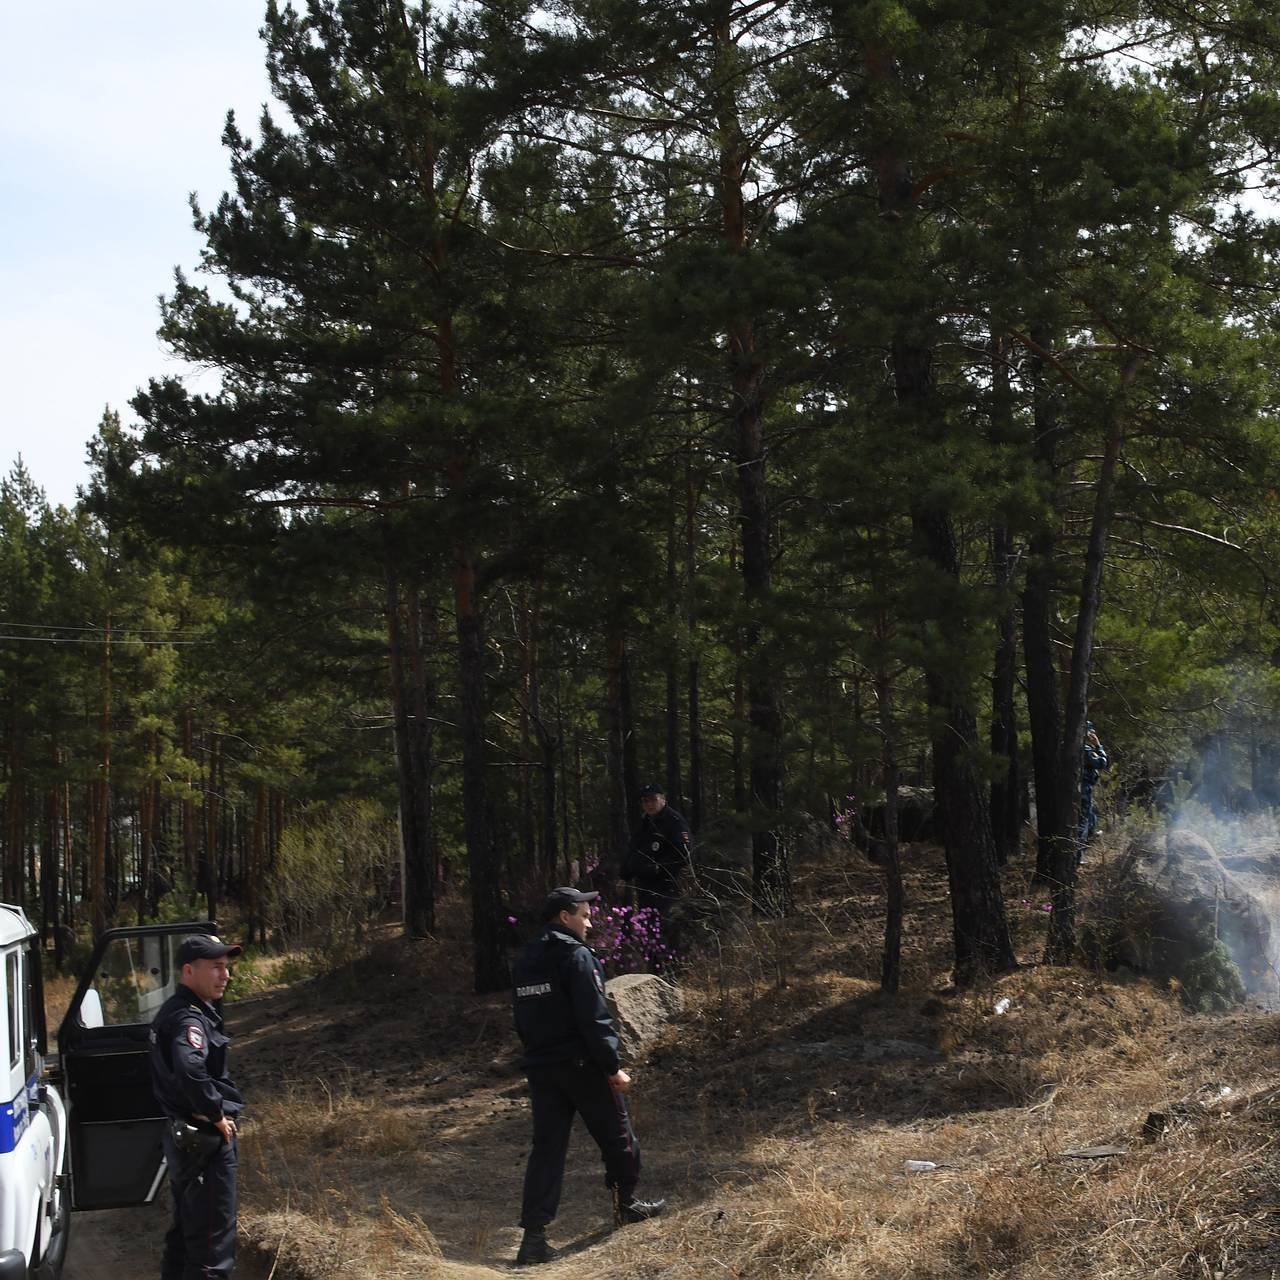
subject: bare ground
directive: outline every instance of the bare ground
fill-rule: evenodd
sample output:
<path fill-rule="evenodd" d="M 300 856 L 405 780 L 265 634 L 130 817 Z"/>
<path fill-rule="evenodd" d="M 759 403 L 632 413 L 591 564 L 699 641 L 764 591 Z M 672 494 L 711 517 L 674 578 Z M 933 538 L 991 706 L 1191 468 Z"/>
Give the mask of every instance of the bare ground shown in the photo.
<path fill-rule="evenodd" d="M 162 1242 L 168 1220 L 167 1204 L 161 1196 L 156 1203 L 142 1208 L 81 1213 L 74 1215 L 63 1280 L 141 1280 L 145 1277 L 158 1276 Z M 236 1267 L 236 1280 L 266 1280 L 267 1270 L 252 1253 Z"/>
<path fill-rule="evenodd" d="M 672 1209 L 662 1220 L 611 1232 L 597 1152 L 579 1127 L 570 1155 L 561 1214 L 549 1235 L 568 1255 L 537 1272 L 549 1280 L 799 1280 L 859 1276 L 898 1280 L 1149 1280 L 1278 1280 L 1280 1081 L 1276 1015 L 1248 1009 L 1223 1018 L 1191 1017 L 1173 995 L 1146 982 L 1036 966 L 1046 919 L 1023 873 L 1012 872 L 1007 888 L 1023 969 L 973 993 L 946 988 L 946 882 L 936 853 L 916 850 L 907 869 L 910 900 L 902 993 L 889 998 L 876 990 L 883 889 L 876 873 L 852 856 L 802 867 L 798 916 L 782 925 L 745 924 L 717 956 L 692 963 L 682 978 L 689 1009 L 677 1030 L 638 1071 L 632 1106 L 645 1151 L 644 1191 L 668 1195 Z M 236 1070 L 253 1103 L 242 1144 L 244 1260 L 236 1276 L 282 1280 L 510 1276 L 530 1120 L 505 996 L 470 996 L 464 941 L 447 935 L 432 942 L 383 941 L 367 960 L 328 978 L 241 1002 L 231 1012 Z M 72 1280 L 144 1276 L 142 1228 L 104 1226 L 88 1252 L 110 1270 L 67 1270 Z M 1064 1153 L 1105 1144 L 1124 1154 L 1086 1158 Z M 1165 1132 L 1143 1135 L 1150 1111 L 1169 1118 Z M 908 1173 L 905 1160 L 932 1160 L 937 1170 Z"/>

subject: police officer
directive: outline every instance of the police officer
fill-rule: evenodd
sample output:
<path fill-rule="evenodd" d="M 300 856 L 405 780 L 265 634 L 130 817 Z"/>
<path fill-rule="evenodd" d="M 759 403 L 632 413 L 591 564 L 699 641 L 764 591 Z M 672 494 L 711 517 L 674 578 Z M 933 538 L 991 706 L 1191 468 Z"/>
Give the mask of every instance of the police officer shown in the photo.
<path fill-rule="evenodd" d="M 643 816 L 633 832 L 621 870 L 623 880 L 631 883 L 636 890 L 636 906 L 654 908 L 665 916 L 680 894 L 679 879 L 681 871 L 690 864 L 691 834 L 685 818 L 668 804 L 663 788 L 651 782 L 642 787 L 640 793 Z"/>
<path fill-rule="evenodd" d="M 228 1038 L 215 1003 L 221 999 L 230 977 L 229 961 L 242 953 L 242 947 L 199 933 L 183 939 L 176 953 L 182 981 L 154 1018 L 150 1034 L 150 1063 L 154 1095 L 168 1120 L 163 1137 L 173 1202 L 172 1220 L 164 1246 L 160 1280 L 223 1280 L 233 1274 L 236 1232 L 237 1117 L 243 1109 L 243 1098 L 229 1077 L 227 1063 Z"/>
<path fill-rule="evenodd" d="M 640 1171 L 640 1151 L 623 1096 L 632 1081 L 619 1062 L 619 1039 L 606 1002 L 602 966 L 585 942 L 591 928 L 590 905 L 600 895 L 563 886 L 550 892 L 543 906 L 544 932 L 524 949 L 515 968 L 514 1010 L 516 1027 L 525 1050 L 521 1062 L 528 1078 L 533 1116 L 533 1144 L 525 1174 L 520 1224 L 525 1232 L 515 1261 L 521 1265 L 548 1262 L 559 1253 L 548 1245 L 544 1231 L 558 1211 L 570 1133 L 575 1113 L 580 1114 L 602 1153 L 606 1185 L 613 1193 L 615 1222 L 620 1226 L 655 1216 L 666 1206 L 663 1200 L 648 1202 L 634 1198 Z"/>

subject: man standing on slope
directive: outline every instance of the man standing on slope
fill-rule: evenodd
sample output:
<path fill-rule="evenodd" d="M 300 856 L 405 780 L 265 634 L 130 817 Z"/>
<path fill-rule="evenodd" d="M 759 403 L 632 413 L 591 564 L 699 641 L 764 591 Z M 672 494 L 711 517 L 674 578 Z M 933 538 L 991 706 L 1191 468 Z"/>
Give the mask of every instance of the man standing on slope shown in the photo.
<path fill-rule="evenodd" d="M 691 831 L 685 818 L 668 804 L 665 793 L 659 785 L 650 783 L 641 788 L 640 795 L 643 816 L 633 832 L 621 868 L 622 879 L 635 886 L 637 907 L 657 909 L 665 926 L 671 906 L 680 898 L 680 873 L 691 864 Z"/>
<path fill-rule="evenodd" d="M 543 906 L 544 932 L 524 949 L 515 968 L 514 1008 L 516 1028 L 524 1046 L 522 1064 L 528 1077 L 533 1116 L 533 1143 L 524 1180 L 521 1225 L 525 1232 L 515 1261 L 520 1265 L 548 1262 L 559 1254 L 547 1244 L 545 1230 L 558 1211 L 570 1133 L 575 1113 L 581 1114 L 604 1159 L 606 1186 L 612 1190 L 615 1220 L 619 1226 L 657 1216 L 666 1201 L 645 1202 L 634 1198 L 640 1171 L 640 1151 L 623 1096 L 632 1081 L 619 1063 L 619 1039 L 605 999 L 603 970 L 585 941 L 591 927 L 590 904 L 600 895 L 563 886 L 550 892 Z"/>
<path fill-rule="evenodd" d="M 236 1238 L 237 1118 L 243 1108 L 243 1098 L 228 1076 L 227 1053 L 230 1040 L 215 1004 L 223 995 L 230 976 L 229 960 L 241 955 L 242 947 L 199 933 L 185 938 L 175 953 L 182 981 L 158 1012 L 150 1030 L 150 1065 L 154 1094 L 168 1121 L 162 1136 L 172 1194 L 172 1217 L 164 1246 L 160 1280 L 224 1280 L 233 1273 Z"/>
<path fill-rule="evenodd" d="M 1082 861 L 1084 849 L 1098 829 L 1099 817 L 1094 800 L 1094 791 L 1102 772 L 1109 768 L 1110 761 L 1092 722 L 1088 720 L 1083 747 L 1082 762 L 1080 812 L 1077 851 L 1077 866 Z"/>

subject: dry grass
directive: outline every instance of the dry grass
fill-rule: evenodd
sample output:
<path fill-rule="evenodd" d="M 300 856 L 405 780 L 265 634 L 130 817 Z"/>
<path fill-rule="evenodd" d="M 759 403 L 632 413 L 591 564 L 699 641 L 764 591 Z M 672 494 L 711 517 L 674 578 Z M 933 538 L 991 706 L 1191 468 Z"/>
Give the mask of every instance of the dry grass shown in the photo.
<path fill-rule="evenodd" d="M 745 926 L 734 944 L 694 965 L 683 978 L 689 1008 L 679 1031 L 638 1073 L 633 1108 L 646 1153 L 645 1187 L 670 1196 L 673 1210 L 663 1219 L 609 1235 L 596 1152 L 576 1133 L 561 1215 L 551 1234 L 574 1253 L 539 1272 L 549 1280 L 667 1280 L 870 1277 L 886 1280 L 1114 1280 L 1163 1276 L 1268 1280 L 1280 1271 L 1275 1225 L 1279 1067 L 1274 1016 L 1249 1011 L 1218 1019 L 1189 1017 L 1173 996 L 1142 981 L 1115 982 L 1075 970 L 1030 966 L 969 994 L 945 991 L 945 882 L 935 855 L 919 853 L 908 870 L 911 900 L 903 993 L 888 998 L 877 991 L 881 885 L 861 866 L 807 868 L 801 879 L 802 914 L 783 926 Z M 249 1002 L 236 1029 L 258 1119 L 245 1140 L 247 1235 L 278 1263 L 276 1278 L 492 1275 L 511 1259 L 529 1122 L 504 998 L 467 996 L 463 948 L 447 939 L 430 944 L 388 943 L 354 976 Z M 1023 957 L 1035 958 L 1044 924 L 1033 906 L 1014 917 Z M 1085 1161 L 1062 1153 L 1106 1143 L 1127 1154 Z M 1147 1142 L 1142 1124 L 1150 1110 L 1170 1115 L 1168 1131 Z M 906 1173 L 904 1160 L 936 1161 L 934 1172 Z M 867 1056 L 866 1047 L 890 1043 L 888 1056 Z"/>

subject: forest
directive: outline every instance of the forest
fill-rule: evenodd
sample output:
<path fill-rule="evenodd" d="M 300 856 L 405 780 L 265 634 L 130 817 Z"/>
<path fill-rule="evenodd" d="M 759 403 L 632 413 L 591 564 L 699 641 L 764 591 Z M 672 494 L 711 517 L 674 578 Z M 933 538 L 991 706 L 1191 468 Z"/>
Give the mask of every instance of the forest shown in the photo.
<path fill-rule="evenodd" d="M 947 0 L 468 0 L 428 7 L 397 0 L 271 2 L 262 32 L 274 101 L 257 121 L 226 120 L 227 194 L 192 214 L 204 245 L 199 262 L 179 264 L 158 319 L 172 352 L 221 378 L 213 391 L 157 376 L 133 400 L 134 421 L 107 412 L 92 443 L 93 478 L 74 508 L 53 507 L 21 464 L 0 485 L 0 837 L 4 900 L 24 903 L 60 960 L 78 928 L 233 909 L 260 941 L 338 927 L 313 886 L 339 880 L 362 920 L 400 906 L 409 937 L 432 935 L 441 902 L 469 917 L 477 992 L 507 985 L 507 917 L 550 885 L 616 869 L 644 782 L 657 781 L 703 839 L 749 834 L 751 903 L 761 918 L 787 916 L 797 831 L 873 814 L 890 915 L 901 910 L 899 796 L 929 791 L 947 872 L 957 982 L 1015 964 L 999 868 L 1027 840 L 1052 906 L 1048 958 L 1074 958 L 1081 747 L 1092 721 L 1115 761 L 1100 797 L 1106 813 L 1193 797 L 1222 813 L 1280 805 L 1280 602 L 1271 590 L 1280 532 L 1277 340 L 1280 236 L 1268 200 L 1280 138 L 1280 19 L 1256 0 L 1032 0 L 1021 6 Z"/>

